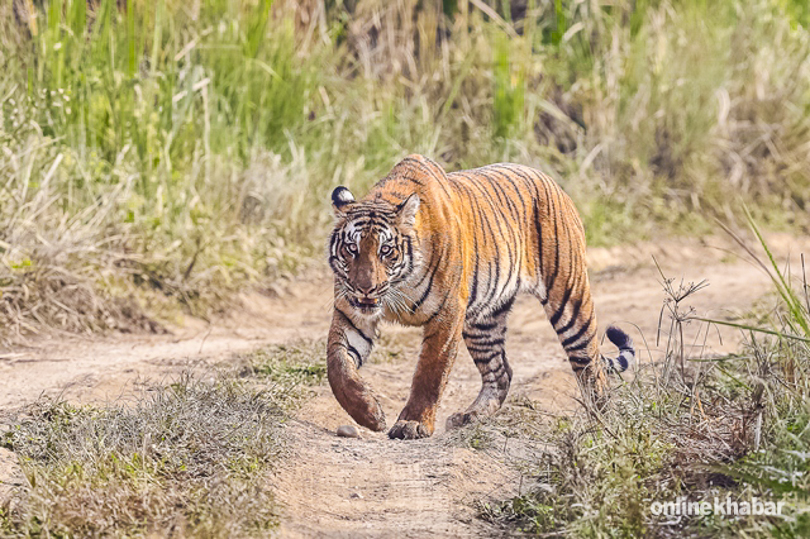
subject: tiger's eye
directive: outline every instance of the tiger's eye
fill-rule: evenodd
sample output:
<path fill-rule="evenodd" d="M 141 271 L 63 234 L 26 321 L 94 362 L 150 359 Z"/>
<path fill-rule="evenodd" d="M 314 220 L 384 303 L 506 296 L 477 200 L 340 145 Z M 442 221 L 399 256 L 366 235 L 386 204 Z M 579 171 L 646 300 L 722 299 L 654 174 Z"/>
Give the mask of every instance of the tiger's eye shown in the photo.
<path fill-rule="evenodd" d="M 392 252 L 392 248 L 388 245 L 383 245 L 380 249 L 380 253 L 382 256 L 386 256 L 390 254 Z"/>
<path fill-rule="evenodd" d="M 346 244 L 346 248 L 350 254 L 355 255 L 358 253 L 358 249 L 357 245 L 353 243 Z"/>

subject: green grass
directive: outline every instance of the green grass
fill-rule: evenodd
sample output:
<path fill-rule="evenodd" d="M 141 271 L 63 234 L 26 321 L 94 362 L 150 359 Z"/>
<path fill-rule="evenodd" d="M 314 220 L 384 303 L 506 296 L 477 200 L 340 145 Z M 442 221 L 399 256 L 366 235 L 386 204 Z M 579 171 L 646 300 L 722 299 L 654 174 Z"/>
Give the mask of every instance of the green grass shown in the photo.
<path fill-rule="evenodd" d="M 122 536 L 173 536 L 212 537 L 266 535 L 277 523 L 277 508 L 273 499 L 272 471 L 286 456 L 283 424 L 291 410 L 307 396 L 306 387 L 320 382 L 326 366 L 311 359 L 318 343 L 301 343 L 298 348 L 268 347 L 241 358 L 242 369 L 226 369 L 203 378 L 186 374 L 168 386 L 151 388 L 128 403 L 78 406 L 65 402 L 42 399 L 24 411 L 3 434 L 0 443 L 17 454 L 28 484 L 16 503 L 0 506 L 0 535 L 25 537 Z"/>
<path fill-rule="evenodd" d="M 248 368 L 250 374 L 264 378 L 272 382 L 291 388 L 300 388 L 321 383 L 326 375 L 325 352 L 326 343 L 321 340 L 302 340 L 291 344 L 275 346 L 261 349 L 251 354 Z"/>
<path fill-rule="evenodd" d="M 499 3 L 497 19 L 472 6 L 462 9 L 453 3 L 402 3 L 382 11 L 378 2 L 299 2 L 297 12 L 290 2 L 208 0 L 191 6 L 171 0 L 147 4 L 136 0 L 124 11 L 108 0 L 89 10 L 83 0 L 54 0 L 41 7 L 35 28 L 16 23 L 7 2 L 0 10 L 0 147 L 0 286 L 3 292 L 0 321 L 5 340 L 58 328 L 68 331 L 150 328 L 149 320 L 169 321 L 181 310 L 204 316 L 226 305 L 236 289 L 263 285 L 320 255 L 331 220 L 327 193 L 341 183 L 361 193 L 407 153 L 423 152 L 454 170 L 508 159 L 541 168 L 559 180 L 580 207 L 592 245 L 650 237 L 657 230 L 697 234 L 710 231 L 713 218 L 734 219 L 745 201 L 759 220 L 773 227 L 805 227 L 810 181 L 807 144 L 809 106 L 807 8 L 798 0 L 715 3 L 694 0 L 597 2 L 528 1 L 528 17 L 513 16 L 520 4 Z"/>
<path fill-rule="evenodd" d="M 682 355 L 692 353 L 679 342 L 679 325 L 698 321 L 681 303 L 692 294 L 701 292 L 698 286 L 669 290 L 674 335 L 663 360 L 655 364 L 645 362 L 633 382 L 620 385 L 613 394 L 611 410 L 597 419 L 581 415 L 553 420 L 528 416 L 519 402 L 488 426 L 489 432 L 508 432 L 516 424 L 542 443 L 542 448 L 520 464 L 535 487 L 515 498 L 482 507 L 482 517 L 511 533 L 519 531 L 532 535 L 570 537 L 806 537 L 810 531 L 810 400 L 810 349 L 806 325 L 810 312 L 810 292 L 803 274 L 791 278 L 774 262 L 764 241 L 762 254 L 748 248 L 753 260 L 772 274 L 779 301 L 765 319 L 759 315 L 757 324 L 733 322 L 748 335 L 741 353 L 720 358 L 704 357 L 699 353 L 682 363 Z M 724 517 L 717 514 L 679 518 L 653 515 L 652 502 L 674 502 L 679 495 L 691 501 L 750 500 L 755 496 L 761 500 L 786 503 L 783 516 Z M 726 321 L 705 321 L 699 333 L 712 330 L 704 325 Z"/>

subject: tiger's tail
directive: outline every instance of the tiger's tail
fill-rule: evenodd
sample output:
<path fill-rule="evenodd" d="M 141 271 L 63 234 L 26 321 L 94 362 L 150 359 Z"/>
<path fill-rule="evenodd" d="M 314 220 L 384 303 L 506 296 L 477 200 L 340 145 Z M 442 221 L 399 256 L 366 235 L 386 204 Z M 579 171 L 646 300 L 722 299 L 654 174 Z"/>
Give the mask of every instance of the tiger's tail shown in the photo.
<path fill-rule="evenodd" d="M 618 374 L 626 371 L 635 360 L 635 349 L 631 337 L 625 332 L 616 326 L 610 326 L 606 331 L 606 336 L 619 350 L 619 355 L 615 358 L 611 358 L 607 356 L 603 355 L 602 356 L 607 374 Z"/>

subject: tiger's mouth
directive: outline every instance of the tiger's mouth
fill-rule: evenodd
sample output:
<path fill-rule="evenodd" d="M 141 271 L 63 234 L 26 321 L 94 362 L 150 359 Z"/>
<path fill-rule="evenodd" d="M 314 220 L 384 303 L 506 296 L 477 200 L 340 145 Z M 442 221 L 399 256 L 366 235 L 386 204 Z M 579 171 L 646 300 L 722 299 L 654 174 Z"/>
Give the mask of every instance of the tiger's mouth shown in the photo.
<path fill-rule="evenodd" d="M 379 298 L 365 297 L 353 297 L 349 299 L 350 304 L 355 308 L 367 314 L 372 313 L 378 310 L 381 306 L 381 302 Z"/>

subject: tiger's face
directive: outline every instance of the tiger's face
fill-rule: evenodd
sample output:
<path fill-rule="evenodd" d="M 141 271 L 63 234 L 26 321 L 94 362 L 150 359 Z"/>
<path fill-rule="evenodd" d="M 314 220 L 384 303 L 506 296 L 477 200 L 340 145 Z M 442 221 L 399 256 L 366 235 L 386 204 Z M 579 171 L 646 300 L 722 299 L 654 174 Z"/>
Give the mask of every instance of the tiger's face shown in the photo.
<path fill-rule="evenodd" d="M 419 205 L 419 197 L 414 193 L 398 206 L 384 201 L 357 201 L 346 187 L 337 187 L 332 194 L 333 207 L 338 221 L 330 238 L 330 265 L 336 277 L 336 291 L 354 308 L 366 315 L 380 314 L 386 308 L 396 311 L 404 307 L 404 297 L 398 286 L 412 274 L 417 264 L 414 225 Z"/>

